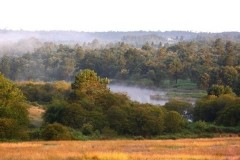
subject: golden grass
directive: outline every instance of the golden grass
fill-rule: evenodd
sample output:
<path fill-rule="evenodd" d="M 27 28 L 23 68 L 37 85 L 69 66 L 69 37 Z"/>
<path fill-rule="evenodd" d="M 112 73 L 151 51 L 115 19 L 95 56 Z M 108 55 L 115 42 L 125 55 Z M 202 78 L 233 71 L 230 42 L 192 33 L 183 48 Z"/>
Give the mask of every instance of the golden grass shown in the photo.
<path fill-rule="evenodd" d="M 39 107 L 35 106 L 30 106 L 28 109 L 30 122 L 33 126 L 40 127 L 43 121 L 42 116 L 45 111 L 45 110 Z"/>
<path fill-rule="evenodd" d="M 231 137 L 229 138 L 198 139 L 165 140 L 143 140 L 139 141 L 129 140 L 95 141 L 59 141 L 37 142 L 9 143 L 0 143 L 0 159 L 3 160 L 161 160 L 198 160 L 227 160 L 225 159 L 236 160 L 240 159 L 240 137 Z"/>

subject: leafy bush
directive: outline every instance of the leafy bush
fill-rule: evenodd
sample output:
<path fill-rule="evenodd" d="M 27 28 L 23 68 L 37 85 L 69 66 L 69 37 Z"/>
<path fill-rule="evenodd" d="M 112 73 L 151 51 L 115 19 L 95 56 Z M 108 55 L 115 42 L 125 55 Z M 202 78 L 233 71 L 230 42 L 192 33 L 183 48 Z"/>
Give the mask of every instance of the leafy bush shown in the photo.
<path fill-rule="evenodd" d="M 16 139 L 27 140 L 29 138 L 28 135 L 26 128 L 25 128 L 21 126 L 20 127 L 16 120 L 9 118 L 0 118 L 0 139 Z"/>
<path fill-rule="evenodd" d="M 71 133 L 68 129 L 68 128 L 58 123 L 54 123 L 52 124 L 48 124 L 43 128 L 42 132 L 42 136 L 44 140 L 69 140 L 73 139 L 73 137 Z"/>
<path fill-rule="evenodd" d="M 65 96 L 69 95 L 70 89 L 70 84 L 64 81 L 58 81 L 51 83 L 40 82 L 36 82 L 26 81 L 28 82 L 18 83 L 18 85 L 19 87 L 28 101 L 32 102 L 36 102 L 40 104 L 45 104 L 50 103 L 54 100 L 56 99 L 61 100 L 59 99 L 64 99 Z"/>
<path fill-rule="evenodd" d="M 230 86 L 217 85 L 213 85 L 207 90 L 208 94 L 208 95 L 212 95 L 219 96 L 225 94 L 233 94 L 232 88 L 228 87 Z"/>
<path fill-rule="evenodd" d="M 194 109 L 194 119 L 195 121 L 202 120 L 208 122 L 214 122 L 218 124 L 218 125 L 231 126 L 235 126 L 239 125 L 240 121 L 239 115 L 240 113 L 239 98 L 234 95 L 230 94 L 223 94 L 225 95 L 221 95 L 218 97 L 214 96 L 209 96 L 198 101 L 197 101 L 196 105 Z"/>
<path fill-rule="evenodd" d="M 178 112 L 174 111 L 169 111 L 171 112 L 168 112 L 165 118 L 165 123 L 166 131 L 169 132 L 177 132 L 181 130 L 184 124 L 184 120 L 183 118 Z"/>
<path fill-rule="evenodd" d="M 29 132 L 29 136 L 31 140 L 38 140 L 42 139 L 42 133 L 41 129 L 37 128 L 37 129 L 32 130 Z"/>
<path fill-rule="evenodd" d="M 83 124 L 82 131 L 83 134 L 86 135 L 91 135 L 93 132 L 93 126 L 89 123 L 85 123 L 87 124 Z"/>
<path fill-rule="evenodd" d="M 222 124 L 226 126 L 240 126 L 240 106 L 238 103 L 237 105 L 233 105 L 228 107 L 226 107 L 220 112 L 218 117 L 216 121 L 218 125 L 219 124 Z"/>
<path fill-rule="evenodd" d="M 0 138 L 4 138 L 13 139 L 11 138 L 18 139 L 27 138 L 26 132 L 26 128 L 28 125 L 29 121 L 27 108 L 25 104 L 25 98 L 22 93 L 21 90 L 16 87 L 11 81 L 7 79 L 1 74 L 0 75 Z"/>
<path fill-rule="evenodd" d="M 171 100 L 167 102 L 164 106 L 167 110 L 171 111 L 175 111 L 182 115 L 183 116 L 188 119 L 192 119 L 193 109 L 193 108 L 192 104 L 184 101 L 173 99 L 171 99 Z"/>
<path fill-rule="evenodd" d="M 17 128 L 17 125 L 15 120 L 14 119 L 4 118 L 0 118 L 0 139 L 8 139 L 15 138 L 16 136 L 16 132 L 15 132 Z"/>
<path fill-rule="evenodd" d="M 102 134 L 105 139 L 113 138 L 117 136 L 117 132 L 114 130 L 108 127 L 104 127 L 102 130 Z"/>
<path fill-rule="evenodd" d="M 163 132 L 164 128 L 164 119 L 165 113 L 164 109 L 160 107 L 156 107 L 152 105 L 148 104 L 135 104 L 132 106 L 124 108 L 125 111 L 127 115 L 127 120 L 126 133 L 137 136 L 150 136 L 160 134 Z"/>
<path fill-rule="evenodd" d="M 195 122 L 194 125 L 195 129 L 200 131 L 203 132 L 207 129 L 208 125 L 205 121 L 200 121 L 202 120 Z"/>

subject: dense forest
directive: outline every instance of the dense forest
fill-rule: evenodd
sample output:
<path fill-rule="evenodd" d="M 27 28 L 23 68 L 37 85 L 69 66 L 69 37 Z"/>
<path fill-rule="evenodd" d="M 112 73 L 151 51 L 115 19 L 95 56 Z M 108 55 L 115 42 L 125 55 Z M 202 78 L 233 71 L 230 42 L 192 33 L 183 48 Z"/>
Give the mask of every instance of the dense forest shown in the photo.
<path fill-rule="evenodd" d="M 170 80 L 176 83 L 180 79 L 187 79 L 195 83 L 201 88 L 206 89 L 214 84 L 230 86 L 236 94 L 240 94 L 239 88 L 240 84 L 239 77 L 240 67 L 240 43 L 229 41 L 225 41 L 221 39 L 217 39 L 213 41 L 184 41 L 168 46 L 160 46 L 156 47 L 148 43 L 144 44 L 141 48 L 137 48 L 122 42 L 121 43 L 109 44 L 102 48 L 96 47 L 99 43 L 90 43 L 88 47 L 84 47 L 80 45 L 68 45 L 46 42 L 40 47 L 36 49 L 31 53 L 26 53 L 21 56 L 9 55 L 5 55 L 0 58 L 0 72 L 12 80 L 17 81 L 33 80 L 34 81 L 59 81 L 57 80 L 73 81 L 75 74 L 84 69 L 91 69 L 98 73 L 101 77 L 107 77 L 110 79 L 114 79 L 128 81 L 133 81 L 137 83 L 149 86 L 159 86 L 164 85 L 165 80 Z"/>
<path fill-rule="evenodd" d="M 237 40 L 221 39 L 205 39 L 197 37 L 201 40 L 186 40 L 182 39 L 172 44 L 158 44 L 146 41 L 143 45 L 120 42 L 103 44 L 96 40 L 83 44 L 71 44 L 51 42 L 43 42 L 34 38 L 30 40 L 36 45 L 24 53 L 23 48 L 1 49 L 0 68 L 0 139 L 43 139 L 48 140 L 71 139 L 95 139 L 121 137 L 149 138 L 153 137 L 160 138 L 170 135 L 174 137 L 189 136 L 208 136 L 212 134 L 231 133 L 240 133 L 240 97 L 240 44 Z M 171 99 L 164 105 L 141 104 L 130 100 L 127 95 L 120 93 L 112 93 L 108 87 L 109 82 L 119 81 L 127 83 L 131 83 L 154 88 L 164 87 L 169 80 L 173 87 L 178 86 L 179 80 L 187 80 L 197 85 L 197 89 L 203 89 L 207 91 L 207 95 L 201 98 L 194 104 L 175 99 Z M 44 110 L 42 126 L 35 126 L 29 122 L 28 110 L 31 105 L 41 106 Z M 135 40 L 134 36 L 123 38 L 127 40 Z M 12 51 L 16 54 L 6 54 Z M 21 44 L 28 44 L 25 40 Z M 17 54 L 19 50 L 22 54 Z"/>

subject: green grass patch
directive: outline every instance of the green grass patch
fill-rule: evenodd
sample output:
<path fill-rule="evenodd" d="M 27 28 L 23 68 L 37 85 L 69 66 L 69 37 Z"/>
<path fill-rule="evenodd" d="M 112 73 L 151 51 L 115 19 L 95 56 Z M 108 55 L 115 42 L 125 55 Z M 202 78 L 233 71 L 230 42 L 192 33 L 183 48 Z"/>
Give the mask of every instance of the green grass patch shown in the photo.
<path fill-rule="evenodd" d="M 176 98 L 176 97 L 183 98 L 201 98 L 207 95 L 207 92 L 203 90 L 195 90 L 186 92 L 185 90 L 169 90 L 166 95 L 169 97 Z"/>
<path fill-rule="evenodd" d="M 198 88 L 197 84 L 192 82 L 190 81 L 192 80 L 187 80 L 179 79 L 176 84 L 175 81 L 165 80 L 162 85 L 162 87 L 167 88 L 172 88 L 185 89 L 189 90 L 196 89 Z"/>

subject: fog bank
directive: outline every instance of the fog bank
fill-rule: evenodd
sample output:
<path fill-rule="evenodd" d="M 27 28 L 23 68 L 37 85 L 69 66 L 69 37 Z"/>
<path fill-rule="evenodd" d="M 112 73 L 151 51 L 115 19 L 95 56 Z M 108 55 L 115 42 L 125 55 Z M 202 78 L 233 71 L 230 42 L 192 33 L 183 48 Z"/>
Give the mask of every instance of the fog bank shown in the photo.
<path fill-rule="evenodd" d="M 136 101 L 140 103 L 146 103 L 158 105 L 163 105 L 169 100 L 165 97 L 166 93 L 166 92 L 161 91 L 157 90 L 142 88 L 135 86 L 129 86 L 121 84 L 109 84 L 109 87 L 112 92 L 117 93 L 123 93 L 128 95 L 131 100 Z M 164 98 L 160 100 L 152 99 L 151 100 L 151 96 L 153 96 L 156 95 L 163 97 Z"/>

